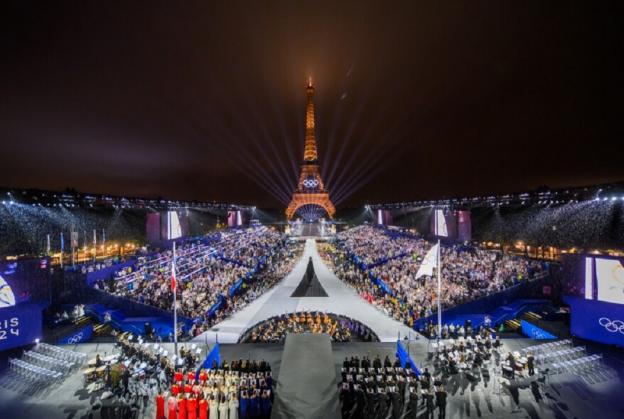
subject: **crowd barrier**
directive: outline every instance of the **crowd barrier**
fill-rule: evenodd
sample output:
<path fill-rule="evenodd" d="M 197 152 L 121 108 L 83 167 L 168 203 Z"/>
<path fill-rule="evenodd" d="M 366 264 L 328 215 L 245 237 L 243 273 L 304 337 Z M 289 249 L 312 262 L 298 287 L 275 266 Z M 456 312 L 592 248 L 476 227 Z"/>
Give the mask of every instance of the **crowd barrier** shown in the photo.
<path fill-rule="evenodd" d="M 526 354 L 531 353 L 538 355 L 555 351 L 568 347 L 572 347 L 572 341 L 569 339 L 562 340 L 526 347 L 519 351 L 526 356 Z"/>
<path fill-rule="evenodd" d="M 32 364 L 38 365 L 51 370 L 60 372 L 65 373 L 73 369 L 76 363 L 55 358 L 50 356 L 44 355 L 34 351 L 26 351 L 23 355 L 23 359 L 28 362 Z"/>
<path fill-rule="evenodd" d="M 573 348 L 565 349 L 557 351 L 540 354 L 535 357 L 536 362 L 539 364 L 544 364 L 555 363 L 555 361 L 564 361 L 584 357 L 586 352 L 585 347 L 575 347 Z"/>
<path fill-rule="evenodd" d="M 81 366 L 86 358 L 86 354 L 68 350 L 44 343 L 38 343 L 30 350 L 23 352 L 21 359 L 15 358 L 9 358 L 8 363 L 10 373 L 14 375 L 16 379 L 24 380 L 29 384 L 29 388 L 35 390 L 59 382 L 73 371 Z"/>
<path fill-rule="evenodd" d="M 63 376 L 62 372 L 53 371 L 43 367 L 29 363 L 19 359 L 9 358 L 9 365 L 10 371 L 22 377 L 28 381 L 38 384 L 42 383 L 49 384 L 59 381 Z"/>
<path fill-rule="evenodd" d="M 576 359 L 563 361 L 564 362 L 553 363 L 551 367 L 551 373 L 556 374 L 568 372 L 576 374 L 582 374 L 586 372 L 590 372 L 598 366 L 599 366 L 602 360 L 602 354 L 596 354 Z"/>
<path fill-rule="evenodd" d="M 77 352 L 61 348 L 56 346 L 41 342 L 36 345 L 33 349 L 34 351 L 51 356 L 58 359 L 74 363 L 78 366 L 82 364 L 86 358 L 86 353 Z"/>

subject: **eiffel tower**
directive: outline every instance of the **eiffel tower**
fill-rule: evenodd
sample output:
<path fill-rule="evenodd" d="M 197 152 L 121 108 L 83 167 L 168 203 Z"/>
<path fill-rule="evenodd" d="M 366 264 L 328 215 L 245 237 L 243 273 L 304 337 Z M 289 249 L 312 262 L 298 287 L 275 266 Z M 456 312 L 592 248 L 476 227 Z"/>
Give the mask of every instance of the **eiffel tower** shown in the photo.
<path fill-rule="evenodd" d="M 291 220 L 297 212 L 308 221 L 312 221 L 321 216 L 324 212 L 331 220 L 335 213 L 335 208 L 330 199 L 329 194 L 325 187 L 319 171 L 317 148 L 315 134 L 315 128 L 314 105 L 313 101 L 314 93 L 314 88 L 310 79 L 306 88 L 307 94 L 306 117 L 306 125 L 304 155 L 304 160 L 302 166 L 297 188 L 294 192 L 291 201 L 286 210 L 287 219 Z"/>

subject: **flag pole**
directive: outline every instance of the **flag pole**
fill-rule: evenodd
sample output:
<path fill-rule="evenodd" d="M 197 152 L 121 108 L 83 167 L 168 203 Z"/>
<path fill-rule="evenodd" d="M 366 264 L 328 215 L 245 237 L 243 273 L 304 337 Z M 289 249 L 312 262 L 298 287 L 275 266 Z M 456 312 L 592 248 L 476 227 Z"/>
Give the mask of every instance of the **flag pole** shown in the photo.
<path fill-rule="evenodd" d="M 63 232 L 61 232 L 60 235 L 60 267 L 63 268 L 64 246 L 64 239 Z"/>
<path fill-rule="evenodd" d="M 440 244 L 440 239 L 438 239 L 437 258 L 437 275 L 438 279 L 437 286 L 437 297 L 438 331 L 437 335 L 438 343 L 441 338 L 442 323 L 441 300 L 441 276 L 440 255 L 441 251 Z"/>
<path fill-rule="evenodd" d="M 178 357 L 178 352 L 177 329 L 177 278 L 175 278 L 175 269 L 176 255 L 175 240 L 173 243 L 172 272 L 172 281 L 174 285 L 173 290 L 174 319 L 174 334 L 173 332 L 174 340 L 174 354 Z M 176 360 L 177 363 L 177 357 Z"/>

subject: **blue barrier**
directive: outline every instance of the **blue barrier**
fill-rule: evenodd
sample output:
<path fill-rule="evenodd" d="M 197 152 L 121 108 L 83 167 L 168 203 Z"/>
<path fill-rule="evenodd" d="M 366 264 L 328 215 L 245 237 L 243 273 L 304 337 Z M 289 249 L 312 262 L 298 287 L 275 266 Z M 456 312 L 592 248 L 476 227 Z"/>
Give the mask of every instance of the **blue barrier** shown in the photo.
<path fill-rule="evenodd" d="M 376 284 L 383 292 L 390 295 L 394 297 L 396 295 L 395 294 L 385 282 L 381 279 L 373 274 L 372 271 L 368 271 L 368 275 L 372 282 Z"/>
<path fill-rule="evenodd" d="M 232 297 L 239 291 L 243 283 L 243 279 L 241 277 L 239 280 L 234 283 L 235 284 L 231 286 L 229 290 L 229 296 Z"/>
<path fill-rule="evenodd" d="M 65 337 L 58 340 L 56 344 L 58 345 L 73 344 L 88 342 L 91 338 L 93 334 L 93 326 L 94 325 L 90 324 L 79 330 L 74 332 L 68 336 Z"/>
<path fill-rule="evenodd" d="M 524 320 L 521 320 L 521 330 L 524 335 L 533 339 L 540 340 L 556 339 L 556 336 L 555 336 L 540 328 Z"/>
<path fill-rule="evenodd" d="M 216 313 L 225 303 L 225 298 L 223 295 L 219 295 L 217 299 L 217 302 L 214 303 L 207 312 L 207 317 L 210 318 L 214 317 Z"/>
<path fill-rule="evenodd" d="M 403 346 L 401 340 L 397 340 L 397 349 L 396 354 L 400 361 L 403 368 L 405 368 L 406 364 L 409 363 L 413 372 L 418 376 L 422 375 L 416 364 L 413 360 L 409 355 L 407 351 Z"/>
<path fill-rule="evenodd" d="M 368 269 L 383 265 L 392 260 L 399 259 L 410 255 L 410 253 L 408 252 L 404 252 L 391 257 L 386 257 L 382 258 L 367 266 Z"/>

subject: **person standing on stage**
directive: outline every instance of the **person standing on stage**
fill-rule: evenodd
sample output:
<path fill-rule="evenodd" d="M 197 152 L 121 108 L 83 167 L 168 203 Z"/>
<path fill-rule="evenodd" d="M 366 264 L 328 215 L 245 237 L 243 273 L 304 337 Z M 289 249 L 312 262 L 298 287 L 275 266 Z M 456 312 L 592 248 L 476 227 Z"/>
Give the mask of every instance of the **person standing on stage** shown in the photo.
<path fill-rule="evenodd" d="M 427 389 L 425 395 L 424 395 L 426 402 L 426 418 L 429 419 L 429 418 L 433 419 L 434 417 L 434 395 L 430 389 Z"/>
<path fill-rule="evenodd" d="M 533 355 L 531 354 L 533 353 L 529 353 L 527 359 L 527 363 L 529 375 L 532 376 L 534 375 L 534 366 L 535 360 Z"/>
<path fill-rule="evenodd" d="M 435 394 L 436 398 L 436 403 L 439 410 L 439 418 L 441 419 L 445 418 L 447 394 L 443 386 L 440 386 L 436 392 Z"/>
<path fill-rule="evenodd" d="M 419 387 L 415 386 L 414 387 L 410 387 L 409 398 L 409 409 L 411 412 L 409 418 L 412 419 L 417 419 L 418 415 L 418 388 Z"/>

